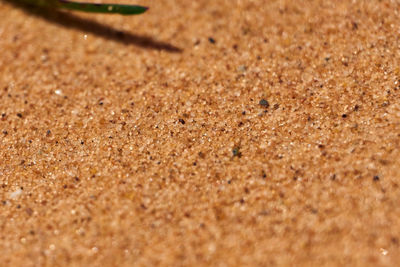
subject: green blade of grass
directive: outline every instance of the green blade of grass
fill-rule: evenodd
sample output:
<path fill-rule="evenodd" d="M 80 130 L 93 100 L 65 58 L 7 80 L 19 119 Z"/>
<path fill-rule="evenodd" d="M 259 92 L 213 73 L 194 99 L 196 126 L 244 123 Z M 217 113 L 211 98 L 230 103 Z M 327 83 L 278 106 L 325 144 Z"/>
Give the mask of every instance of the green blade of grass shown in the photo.
<path fill-rule="evenodd" d="M 148 8 L 143 6 L 135 5 L 112 4 L 99 4 L 91 3 L 77 2 L 73 2 L 62 0 L 58 0 L 58 6 L 61 8 L 80 11 L 98 13 L 120 14 L 125 15 L 132 15 L 141 14 L 145 12 Z"/>

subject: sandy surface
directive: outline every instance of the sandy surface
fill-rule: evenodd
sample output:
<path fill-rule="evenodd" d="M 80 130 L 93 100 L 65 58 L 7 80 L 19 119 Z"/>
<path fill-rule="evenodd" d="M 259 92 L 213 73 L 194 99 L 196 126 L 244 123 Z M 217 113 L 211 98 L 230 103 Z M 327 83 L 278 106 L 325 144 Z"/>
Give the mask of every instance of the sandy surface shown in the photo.
<path fill-rule="evenodd" d="M 0 261 L 2 266 L 129 266 L 135 265 L 182 266 L 208 266 L 325 265 L 392 266 L 400 261 L 400 160 L 400 5 L 398 1 L 344 1 L 164 0 L 134 1 L 151 7 L 143 16 L 130 17 L 28 10 L 0 1 Z"/>

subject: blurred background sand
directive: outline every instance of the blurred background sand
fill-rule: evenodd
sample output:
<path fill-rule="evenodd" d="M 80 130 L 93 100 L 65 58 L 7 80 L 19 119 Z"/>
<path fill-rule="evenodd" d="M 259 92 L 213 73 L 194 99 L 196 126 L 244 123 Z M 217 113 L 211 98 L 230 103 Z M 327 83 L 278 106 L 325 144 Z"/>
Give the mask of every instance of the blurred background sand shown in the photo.
<path fill-rule="evenodd" d="M 398 1 L 304 1 L 196 0 L 135 1 L 151 8 L 145 15 L 130 17 L 48 11 L 16 6 L 0 1 L 0 252 L 2 266 L 187 266 L 354 265 L 393 266 L 399 261 L 400 169 L 400 26 Z"/>

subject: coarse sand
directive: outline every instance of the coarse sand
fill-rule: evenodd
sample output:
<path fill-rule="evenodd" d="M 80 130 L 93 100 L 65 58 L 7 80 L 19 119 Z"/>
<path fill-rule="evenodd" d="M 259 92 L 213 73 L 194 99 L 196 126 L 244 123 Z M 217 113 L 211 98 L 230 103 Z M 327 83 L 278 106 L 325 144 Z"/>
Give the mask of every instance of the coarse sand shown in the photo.
<path fill-rule="evenodd" d="M 395 0 L 308 0 L 162 0 L 126 1 L 150 6 L 149 11 L 139 16 L 123 16 L 51 11 L 16 5 L 7 0 L 0 3 L 0 266 L 376 266 L 396 266 L 400 259 L 400 2 Z"/>

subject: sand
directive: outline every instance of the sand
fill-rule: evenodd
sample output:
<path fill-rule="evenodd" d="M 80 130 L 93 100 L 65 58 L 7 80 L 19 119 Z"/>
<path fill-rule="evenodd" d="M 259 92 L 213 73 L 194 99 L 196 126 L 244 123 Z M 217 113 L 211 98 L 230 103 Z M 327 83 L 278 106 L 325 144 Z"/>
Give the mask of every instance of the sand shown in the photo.
<path fill-rule="evenodd" d="M 128 17 L 28 9 L 5 2 L 0 2 L 0 261 L 2 266 L 320 266 L 393 266 L 399 262 L 400 222 L 400 98 L 400 5 L 398 1 L 372 0 L 359 1 L 233 0 L 163 1 L 134 1 L 150 6 L 149 12 L 140 16 Z"/>

